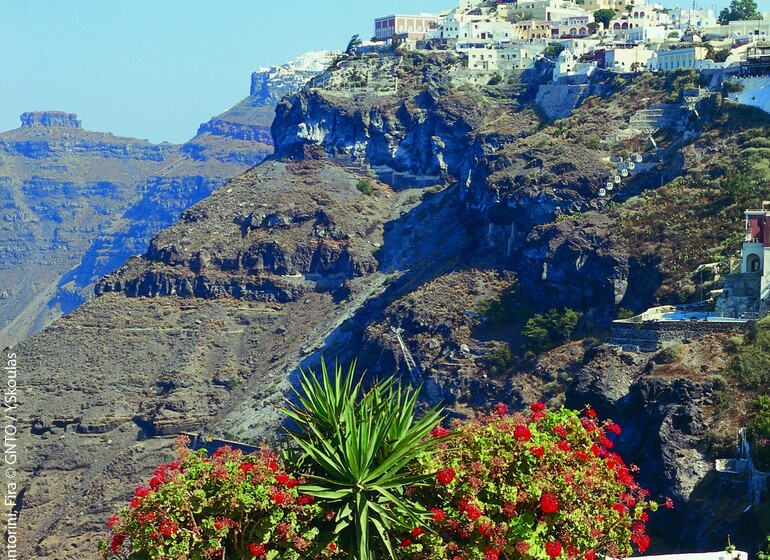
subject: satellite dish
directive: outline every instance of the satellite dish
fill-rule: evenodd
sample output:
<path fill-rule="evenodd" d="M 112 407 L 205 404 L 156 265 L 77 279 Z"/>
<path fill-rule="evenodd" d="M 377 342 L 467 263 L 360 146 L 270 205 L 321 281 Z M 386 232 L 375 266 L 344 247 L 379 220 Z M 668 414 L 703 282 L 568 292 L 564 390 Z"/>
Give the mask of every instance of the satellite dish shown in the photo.
<path fill-rule="evenodd" d="M 618 175 L 617 174 L 614 178 L 614 183 L 616 184 L 620 184 L 621 182 L 621 177 Z"/>
<path fill-rule="evenodd" d="M 608 183 L 606 187 L 606 190 L 609 191 L 613 190 L 614 187 L 612 183 Z"/>
<path fill-rule="evenodd" d="M 641 163 L 643 160 L 642 155 L 635 155 L 634 160 L 637 163 Z"/>
<path fill-rule="evenodd" d="M 628 169 L 624 169 L 626 168 L 620 170 L 620 173 L 622 177 L 628 177 L 629 173 Z"/>
<path fill-rule="evenodd" d="M 606 195 L 606 192 L 604 188 L 600 188 L 598 193 L 600 197 L 602 197 Z"/>
<path fill-rule="evenodd" d="M 630 161 L 627 166 L 629 170 L 634 170 L 636 166 L 636 164 L 632 161 Z"/>
<path fill-rule="evenodd" d="M 614 183 L 610 181 L 608 182 L 605 185 L 607 189 L 612 189 L 614 184 Z"/>

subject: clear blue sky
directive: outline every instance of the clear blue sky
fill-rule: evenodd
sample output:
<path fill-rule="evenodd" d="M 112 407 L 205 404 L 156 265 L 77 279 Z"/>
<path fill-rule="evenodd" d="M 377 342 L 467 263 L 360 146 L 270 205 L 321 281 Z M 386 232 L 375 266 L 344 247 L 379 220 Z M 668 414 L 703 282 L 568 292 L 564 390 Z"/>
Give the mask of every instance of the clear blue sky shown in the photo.
<path fill-rule="evenodd" d="M 355 32 L 367 39 L 373 35 L 373 18 L 394 13 L 430 12 L 451 8 L 457 0 L 365 0 L 356 2 L 333 0 L 0 0 L 0 132 L 18 127 L 21 112 L 36 110 L 61 110 L 78 114 L 86 129 L 159 141 L 184 142 L 195 134 L 199 124 L 231 107 L 249 93 L 250 74 L 259 67 L 283 63 L 309 50 L 344 49 Z"/>
<path fill-rule="evenodd" d="M 394 13 L 434 12 L 457 6 L 457 0 L 293 0 L 0 0 L 0 132 L 18 127 L 21 112 L 36 110 L 61 110 L 78 114 L 86 129 L 159 141 L 183 142 L 195 135 L 198 125 L 232 106 L 248 94 L 251 73 L 259 67 L 279 64 L 310 50 L 344 49 L 353 33 L 368 39 L 373 33 L 373 18 Z M 664 5 L 690 6 L 690 0 L 667 0 Z"/>

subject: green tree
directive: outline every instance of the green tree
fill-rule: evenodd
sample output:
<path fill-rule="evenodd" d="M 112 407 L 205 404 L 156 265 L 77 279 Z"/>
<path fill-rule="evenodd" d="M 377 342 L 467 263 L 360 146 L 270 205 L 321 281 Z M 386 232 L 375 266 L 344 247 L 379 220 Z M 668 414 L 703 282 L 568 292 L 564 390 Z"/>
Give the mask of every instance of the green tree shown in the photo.
<path fill-rule="evenodd" d="M 611 9 L 599 9 L 594 12 L 594 18 L 595 22 L 603 24 L 604 29 L 607 29 L 610 21 L 616 16 L 616 12 Z"/>
<path fill-rule="evenodd" d="M 730 6 L 722 10 L 719 15 L 719 21 L 721 24 L 725 24 L 731 21 L 742 20 L 756 20 L 761 19 L 761 15 L 757 9 L 757 3 L 753 0 L 731 0 Z"/>
<path fill-rule="evenodd" d="M 354 52 L 356 48 L 362 45 L 362 41 L 360 39 L 358 34 L 354 34 L 351 38 L 346 48 L 345 53 L 349 55 L 355 54 Z"/>
<path fill-rule="evenodd" d="M 537 350 L 542 350 L 553 346 L 570 338 L 583 314 L 570 308 L 566 308 L 562 311 L 553 308 L 544 314 L 537 314 L 529 319 L 522 330 L 522 334 L 527 340 L 527 346 Z"/>

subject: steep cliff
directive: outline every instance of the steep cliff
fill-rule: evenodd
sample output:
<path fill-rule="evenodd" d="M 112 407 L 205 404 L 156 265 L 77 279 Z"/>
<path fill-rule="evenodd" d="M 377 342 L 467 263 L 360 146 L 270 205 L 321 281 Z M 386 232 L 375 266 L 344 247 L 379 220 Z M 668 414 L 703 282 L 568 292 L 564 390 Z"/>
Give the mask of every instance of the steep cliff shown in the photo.
<path fill-rule="evenodd" d="M 0 220 L 0 283 L 2 287 L 0 311 L 0 345 L 4 346 L 45 325 L 57 313 L 47 305 L 55 295 L 59 278 L 77 264 L 91 240 L 109 229 L 114 219 L 137 201 L 141 193 L 136 187 L 138 180 L 158 172 L 172 159 L 179 156 L 178 147 L 166 144 L 154 145 L 144 141 L 83 130 L 75 115 L 56 112 L 41 112 L 22 114 L 22 128 L 0 134 L 0 196 L 3 201 Z"/>
<path fill-rule="evenodd" d="M 15 221 L 38 225 L 13 226 L 8 232 L 7 256 L 0 270 L 3 304 L 0 314 L 0 346 L 6 346 L 36 331 L 53 319 L 72 310 L 92 296 L 96 281 L 145 249 L 152 236 L 178 219 L 182 211 L 209 195 L 228 180 L 261 161 L 273 151 L 270 127 L 278 99 L 300 87 L 311 77 L 326 67 L 334 52 L 309 53 L 292 62 L 253 74 L 251 95 L 227 111 L 200 126 L 197 136 L 181 146 L 161 145 L 84 131 L 75 115 L 58 112 L 24 113 L 20 129 L 0 135 L 0 151 L 5 170 L 0 172 L 0 181 L 20 194 L 3 196 L 20 204 Z M 41 268 L 34 283 L 24 279 L 37 265 Z M 72 211 L 81 206 L 90 210 Z"/>

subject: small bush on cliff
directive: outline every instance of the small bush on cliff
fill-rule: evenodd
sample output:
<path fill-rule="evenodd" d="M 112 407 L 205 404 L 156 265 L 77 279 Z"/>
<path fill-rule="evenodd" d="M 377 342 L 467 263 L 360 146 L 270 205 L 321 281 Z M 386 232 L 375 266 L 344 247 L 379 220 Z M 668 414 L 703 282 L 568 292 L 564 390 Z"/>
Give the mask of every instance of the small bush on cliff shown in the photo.
<path fill-rule="evenodd" d="M 570 308 L 566 308 L 561 311 L 553 308 L 544 314 L 536 314 L 529 319 L 522 330 L 522 334 L 526 340 L 526 346 L 534 350 L 544 350 L 557 345 L 565 340 L 569 340 L 583 314 Z"/>
<path fill-rule="evenodd" d="M 225 447 L 209 458 L 180 446 L 180 459 L 158 468 L 148 486 L 137 487 L 132 504 L 107 522 L 113 533 L 111 542 L 101 544 L 103 557 L 136 560 L 206 559 L 291 560 L 338 557 L 436 560 L 460 557 L 465 560 L 534 559 L 543 560 L 592 560 L 601 555 L 623 556 L 648 548 L 647 511 L 658 508 L 635 481 L 630 469 L 612 449 L 620 428 L 610 421 L 598 422 L 594 411 L 547 411 L 542 403 L 534 403 L 527 414 L 511 413 L 503 403 L 476 421 L 457 424 L 454 432 L 437 424 L 436 410 L 414 421 L 415 392 L 400 389 L 391 379 L 366 394 L 341 375 L 336 380 L 304 378 L 304 400 L 287 412 L 300 424 L 294 440 L 299 446 L 286 464 L 268 449 L 249 456 Z"/>
<path fill-rule="evenodd" d="M 367 179 L 360 179 L 356 185 L 357 190 L 363 194 L 367 196 L 372 196 L 373 192 L 371 181 Z"/>
<path fill-rule="evenodd" d="M 770 317 L 766 317 L 756 323 L 749 338 L 749 342 L 742 347 L 732 366 L 733 374 L 746 389 L 756 389 L 770 382 Z"/>

